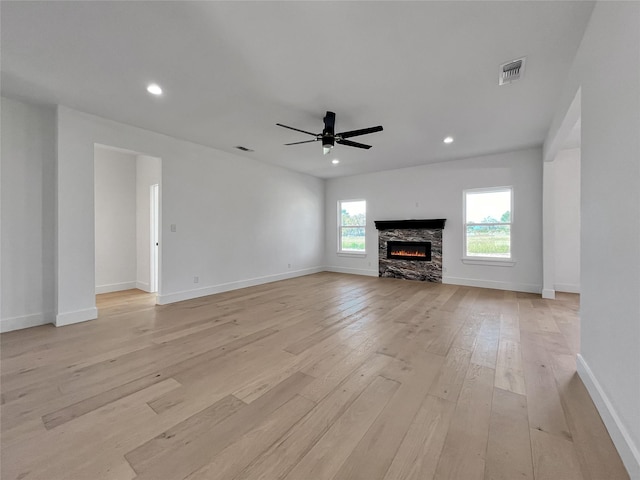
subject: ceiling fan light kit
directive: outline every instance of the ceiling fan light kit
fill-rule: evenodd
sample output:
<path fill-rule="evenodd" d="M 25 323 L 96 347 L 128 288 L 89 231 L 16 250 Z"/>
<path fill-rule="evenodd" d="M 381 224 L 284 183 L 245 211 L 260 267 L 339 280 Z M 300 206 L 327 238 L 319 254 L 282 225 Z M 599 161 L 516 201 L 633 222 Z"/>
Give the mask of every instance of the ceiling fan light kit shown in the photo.
<path fill-rule="evenodd" d="M 313 140 L 309 140 L 284 144 L 288 146 L 305 143 L 309 143 L 322 140 L 323 154 L 328 154 L 336 143 L 348 146 L 365 149 L 371 148 L 372 146 L 348 140 L 347 138 L 378 132 L 383 130 L 383 126 L 378 126 L 344 132 L 335 134 L 335 122 L 336 114 L 328 110 L 323 120 L 324 126 L 322 133 L 317 134 L 303 130 L 278 123 L 276 125 L 310 135 L 317 137 Z"/>

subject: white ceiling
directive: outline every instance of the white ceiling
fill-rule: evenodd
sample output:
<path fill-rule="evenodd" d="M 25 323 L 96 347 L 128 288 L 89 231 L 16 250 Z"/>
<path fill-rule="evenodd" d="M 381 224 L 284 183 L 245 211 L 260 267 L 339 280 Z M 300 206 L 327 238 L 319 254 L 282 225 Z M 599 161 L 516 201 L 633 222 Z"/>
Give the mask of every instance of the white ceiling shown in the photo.
<path fill-rule="evenodd" d="M 2 94 L 39 103 L 63 104 L 80 110 L 324 178 L 404 167 L 541 145 L 547 132 L 563 84 L 593 8 L 593 2 L 538 1 L 486 2 L 132 2 L 1 2 Z M 385 131 L 351 139 L 374 146 L 369 151 L 337 145 L 331 155 L 323 156 L 320 142 L 293 146 L 283 144 L 312 138 L 274 125 L 280 123 L 319 133 L 326 109 L 337 113 L 336 132 L 383 124 Z M 510 85 L 498 87 L 499 64 L 527 55 L 525 79 Z M 154 80 L 166 91 L 161 98 L 150 96 L 144 88 Z M 238 144 L 256 150 L 245 154 L 233 148 Z M 449 134 L 456 139 L 450 146 L 441 141 Z M 342 161 L 337 167 L 330 164 L 333 157 Z"/>

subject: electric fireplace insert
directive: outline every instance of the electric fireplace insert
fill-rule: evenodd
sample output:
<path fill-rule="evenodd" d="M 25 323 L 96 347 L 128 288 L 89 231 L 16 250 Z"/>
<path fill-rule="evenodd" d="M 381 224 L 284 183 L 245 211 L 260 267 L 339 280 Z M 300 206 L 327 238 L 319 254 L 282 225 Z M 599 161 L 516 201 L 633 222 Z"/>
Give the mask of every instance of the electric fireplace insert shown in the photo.
<path fill-rule="evenodd" d="M 387 241 L 387 259 L 396 259 L 418 261 L 431 261 L 431 242 L 394 241 Z"/>

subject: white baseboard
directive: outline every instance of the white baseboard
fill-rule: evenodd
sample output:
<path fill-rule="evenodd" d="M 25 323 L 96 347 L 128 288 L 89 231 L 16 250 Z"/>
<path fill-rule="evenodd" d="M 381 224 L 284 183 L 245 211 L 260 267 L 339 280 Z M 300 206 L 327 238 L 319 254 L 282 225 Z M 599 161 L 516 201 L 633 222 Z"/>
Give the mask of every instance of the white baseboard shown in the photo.
<path fill-rule="evenodd" d="M 43 325 L 51 323 L 54 323 L 53 313 L 39 313 L 27 315 L 0 319 L 0 333 L 1 333 Z"/>
<path fill-rule="evenodd" d="M 271 275 L 244 280 L 204 287 L 196 289 L 166 294 L 158 295 L 156 303 L 159 305 L 163 305 L 224 292 L 273 282 L 297 277 L 321 272 L 325 270 L 323 267 L 316 267 L 278 274 Z"/>
<path fill-rule="evenodd" d="M 69 312 L 59 313 L 56 315 L 55 324 L 58 327 L 82 322 L 96 319 L 98 316 L 98 311 L 96 307 L 92 308 L 80 310 Z"/>
<path fill-rule="evenodd" d="M 556 290 L 552 289 L 542 289 L 542 298 L 547 299 L 555 299 L 555 294 Z"/>
<path fill-rule="evenodd" d="M 95 293 L 98 294 L 108 293 L 126 290 L 132 289 L 136 289 L 136 281 L 126 282 L 96 286 L 95 289 Z"/>
<path fill-rule="evenodd" d="M 555 290 L 558 292 L 572 293 L 579 294 L 580 292 L 580 285 L 578 284 L 555 284 Z"/>
<path fill-rule="evenodd" d="M 151 293 L 151 291 L 150 284 L 148 283 L 137 281 L 135 282 L 135 286 L 134 288 L 150 293 Z"/>
<path fill-rule="evenodd" d="M 326 271 L 340 273 L 352 274 L 370 276 L 378 277 L 379 273 L 377 269 L 376 270 L 358 269 L 342 267 L 334 266 L 326 266 L 324 270 Z"/>
<path fill-rule="evenodd" d="M 637 445 L 635 445 L 632 439 L 617 413 L 608 397 L 582 355 L 577 354 L 577 371 L 580 377 L 588 391 L 595 405 L 632 480 L 640 480 L 640 452 Z"/>
<path fill-rule="evenodd" d="M 494 289 L 540 294 L 542 290 L 541 285 L 506 282 L 486 280 L 472 279 L 456 277 L 443 276 L 443 283 L 448 284 Z"/>

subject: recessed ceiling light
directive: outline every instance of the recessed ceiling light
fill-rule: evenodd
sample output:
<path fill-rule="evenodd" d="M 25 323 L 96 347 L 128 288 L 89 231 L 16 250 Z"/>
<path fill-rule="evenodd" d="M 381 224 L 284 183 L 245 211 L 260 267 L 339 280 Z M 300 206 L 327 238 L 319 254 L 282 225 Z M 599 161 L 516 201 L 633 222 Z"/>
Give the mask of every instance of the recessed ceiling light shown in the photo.
<path fill-rule="evenodd" d="M 337 159 L 333 159 L 332 161 L 332 165 L 333 164 L 335 165 L 340 163 L 341 162 Z"/>
<path fill-rule="evenodd" d="M 149 84 L 147 87 L 147 91 L 152 94 L 155 95 L 160 95 L 162 94 L 162 90 L 160 86 L 154 83 L 155 84 Z"/>
<path fill-rule="evenodd" d="M 450 144 L 453 143 L 454 139 L 452 138 L 454 137 L 448 136 L 442 141 L 446 144 Z"/>

